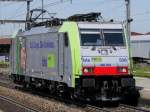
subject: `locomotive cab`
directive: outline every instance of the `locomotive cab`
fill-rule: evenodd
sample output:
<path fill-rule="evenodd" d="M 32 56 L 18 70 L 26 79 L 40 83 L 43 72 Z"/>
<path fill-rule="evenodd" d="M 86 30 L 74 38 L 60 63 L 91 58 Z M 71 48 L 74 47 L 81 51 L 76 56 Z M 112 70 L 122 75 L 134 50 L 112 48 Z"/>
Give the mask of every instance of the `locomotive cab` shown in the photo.
<path fill-rule="evenodd" d="M 100 27 L 98 24 L 96 24 L 99 29 L 98 28 L 94 28 L 94 24 L 93 27 L 91 24 L 91 29 L 80 29 L 80 44 L 81 48 L 82 64 L 82 71 L 83 75 L 89 75 L 100 76 L 125 75 L 129 74 L 129 62 L 128 49 L 126 45 L 126 40 L 123 29 L 120 23 L 120 26 L 116 24 L 109 24 L 115 27 L 111 29 L 104 24 L 103 23 Z M 102 27 L 106 27 L 105 29 Z"/>
<path fill-rule="evenodd" d="M 130 66 L 130 61 L 128 43 L 125 27 L 120 23 L 87 23 L 83 22 L 76 24 L 78 25 L 79 33 L 80 48 L 81 64 L 81 73 L 79 77 L 75 79 L 75 96 L 92 101 L 90 100 L 97 101 L 125 101 L 130 98 L 132 98 L 132 101 L 135 101 L 134 104 L 137 103 L 138 98 L 139 94 L 135 87 L 135 80 L 132 75 L 131 73 Z"/>

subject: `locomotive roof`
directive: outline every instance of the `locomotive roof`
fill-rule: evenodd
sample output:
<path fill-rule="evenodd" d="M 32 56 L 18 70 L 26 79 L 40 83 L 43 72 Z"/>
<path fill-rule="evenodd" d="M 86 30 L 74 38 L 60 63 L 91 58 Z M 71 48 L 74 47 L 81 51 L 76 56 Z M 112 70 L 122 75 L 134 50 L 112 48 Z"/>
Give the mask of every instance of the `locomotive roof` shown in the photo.
<path fill-rule="evenodd" d="M 58 32 L 58 31 L 60 27 L 61 26 L 57 26 L 49 27 L 41 26 L 39 27 L 34 27 L 29 30 L 25 31 L 20 33 L 20 35 L 31 35 L 40 34 L 54 32 Z"/>
<path fill-rule="evenodd" d="M 118 23 L 106 22 L 78 22 L 79 29 L 80 28 L 81 28 L 85 29 L 83 28 L 88 29 L 97 29 L 95 28 L 100 29 L 122 29 L 122 23 Z"/>
<path fill-rule="evenodd" d="M 87 29 L 96 29 L 94 28 L 101 29 L 120 29 L 122 28 L 122 24 L 120 23 L 105 22 L 77 22 L 79 28 L 84 29 L 84 28 Z M 38 27 L 34 27 L 29 30 L 21 32 L 17 35 L 21 36 L 32 35 L 46 33 L 54 32 L 58 32 L 60 28 L 60 26 L 56 26 L 48 27 L 44 26 L 40 26 Z"/>

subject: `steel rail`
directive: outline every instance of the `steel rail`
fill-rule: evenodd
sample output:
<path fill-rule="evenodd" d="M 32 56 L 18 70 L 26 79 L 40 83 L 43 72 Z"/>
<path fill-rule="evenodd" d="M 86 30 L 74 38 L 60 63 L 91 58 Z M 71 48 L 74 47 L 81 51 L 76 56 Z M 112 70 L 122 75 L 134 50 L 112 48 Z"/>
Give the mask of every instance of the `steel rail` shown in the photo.
<path fill-rule="evenodd" d="M 89 112 L 113 112 L 107 109 L 102 108 L 95 106 L 91 105 L 87 105 L 87 110 L 89 110 Z"/>
<path fill-rule="evenodd" d="M 136 107 L 128 105 L 122 104 L 120 104 L 119 107 L 123 109 L 128 109 L 126 108 L 133 110 L 133 111 L 146 112 L 150 112 L 150 111 Z"/>
<path fill-rule="evenodd" d="M 90 112 L 110 112 L 114 111 L 121 112 L 150 112 L 150 111 L 144 109 L 138 108 L 140 107 L 135 107 L 123 104 L 119 104 L 119 107 L 113 108 L 104 108 L 93 105 L 88 104 L 76 101 L 75 101 L 68 99 L 64 98 L 60 98 L 60 97 L 48 94 L 35 90 L 26 89 L 22 88 L 22 90 L 20 87 L 16 88 L 13 87 L 15 86 L 11 87 L 13 86 L 9 83 L 4 83 L 3 81 L 3 84 L 0 80 L 0 85 L 5 87 L 7 88 L 20 90 L 24 92 L 26 92 L 33 95 L 35 94 L 39 96 L 40 97 L 47 99 L 53 99 L 57 101 L 59 101 L 63 103 L 73 104 L 73 105 L 81 107 L 82 109 L 87 111 Z"/>
<path fill-rule="evenodd" d="M 1 95 L 0 94 L 0 99 L 1 99 L 12 104 L 16 105 L 16 106 L 21 108 L 27 110 L 27 112 L 40 112 L 40 111 L 27 106 L 23 104 L 19 103 L 14 100 Z"/>

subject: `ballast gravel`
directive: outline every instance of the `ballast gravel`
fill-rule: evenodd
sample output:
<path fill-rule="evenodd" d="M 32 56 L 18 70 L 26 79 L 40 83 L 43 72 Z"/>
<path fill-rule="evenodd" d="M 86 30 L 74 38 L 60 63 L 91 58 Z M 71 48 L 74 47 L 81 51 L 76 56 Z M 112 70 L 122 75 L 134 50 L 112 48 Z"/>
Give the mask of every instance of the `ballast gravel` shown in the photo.
<path fill-rule="evenodd" d="M 3 87 L 0 86 L 0 95 L 13 99 L 13 100 L 17 101 L 17 102 L 32 108 L 35 109 L 36 109 L 42 112 L 86 112 L 83 109 L 71 106 L 60 102 L 48 100 L 48 99 L 41 98 L 37 96 L 32 95 L 27 93 L 23 93 L 23 92 L 7 88 Z"/>

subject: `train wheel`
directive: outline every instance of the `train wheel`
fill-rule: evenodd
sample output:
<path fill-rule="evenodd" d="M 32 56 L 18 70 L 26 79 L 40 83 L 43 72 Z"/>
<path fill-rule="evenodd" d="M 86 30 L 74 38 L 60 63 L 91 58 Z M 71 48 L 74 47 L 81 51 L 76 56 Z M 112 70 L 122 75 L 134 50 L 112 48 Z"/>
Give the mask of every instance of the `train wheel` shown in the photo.
<path fill-rule="evenodd" d="M 27 89 L 31 89 L 29 88 L 31 87 L 29 83 L 24 82 L 23 84 L 23 88 Z"/>
<path fill-rule="evenodd" d="M 71 89 L 69 92 L 69 95 L 67 96 L 69 96 L 71 100 L 76 100 L 77 98 L 75 95 L 74 90 Z"/>
<path fill-rule="evenodd" d="M 72 101 L 73 100 L 75 99 L 74 94 L 75 93 L 70 93 L 70 97 Z"/>
<path fill-rule="evenodd" d="M 56 86 L 56 92 L 57 96 L 61 98 L 65 98 L 65 100 L 68 96 L 68 89 L 67 85 L 66 85 L 62 83 L 57 83 Z"/>

